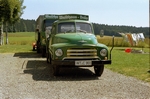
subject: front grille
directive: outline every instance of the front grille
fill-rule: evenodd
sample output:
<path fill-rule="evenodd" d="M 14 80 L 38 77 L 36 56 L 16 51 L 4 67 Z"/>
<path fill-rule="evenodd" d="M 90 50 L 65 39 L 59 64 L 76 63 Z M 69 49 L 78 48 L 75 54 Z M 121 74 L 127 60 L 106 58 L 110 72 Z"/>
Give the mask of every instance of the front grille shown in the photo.
<path fill-rule="evenodd" d="M 72 49 L 68 49 L 67 52 L 67 57 L 64 58 L 66 59 L 97 59 L 98 58 L 97 54 L 97 50 L 92 48 L 70 48 Z"/>

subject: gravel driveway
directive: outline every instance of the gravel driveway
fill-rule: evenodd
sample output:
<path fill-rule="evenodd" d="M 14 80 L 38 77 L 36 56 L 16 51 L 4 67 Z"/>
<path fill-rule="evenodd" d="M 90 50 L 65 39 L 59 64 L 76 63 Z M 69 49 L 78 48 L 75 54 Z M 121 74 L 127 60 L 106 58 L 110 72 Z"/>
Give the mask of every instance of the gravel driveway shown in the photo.
<path fill-rule="evenodd" d="M 0 54 L 0 99 L 150 99 L 150 84 L 146 83 L 143 82 L 131 77 L 127 77 L 120 74 L 115 73 L 107 69 L 105 69 L 103 74 L 101 77 L 97 77 L 92 73 L 94 73 L 93 68 L 65 68 L 60 71 L 61 76 L 55 78 L 52 74 L 52 70 L 51 66 L 46 63 L 46 59 L 44 58 L 39 57 L 40 55 L 32 53 L 18 53 L 12 54 L 14 53 L 10 53 L 8 54 Z"/>

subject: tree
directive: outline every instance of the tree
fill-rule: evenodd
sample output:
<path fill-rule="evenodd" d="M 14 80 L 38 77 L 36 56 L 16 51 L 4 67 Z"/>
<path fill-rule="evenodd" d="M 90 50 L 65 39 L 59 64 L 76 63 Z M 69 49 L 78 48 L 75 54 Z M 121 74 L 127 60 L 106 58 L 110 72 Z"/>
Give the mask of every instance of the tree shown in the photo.
<path fill-rule="evenodd" d="M 23 21 L 23 31 L 26 32 L 27 32 L 27 28 L 25 23 Z"/>
<path fill-rule="evenodd" d="M 25 6 L 23 6 L 23 0 L 0 0 L 0 24 L 1 22 L 0 27 L 0 45 L 4 44 L 3 43 L 3 24 L 13 24 L 18 21 L 23 13 L 23 9 L 25 9 Z M 8 38 L 6 35 L 6 44 L 8 43 Z M 6 30 L 6 34 L 7 34 L 7 28 Z"/>

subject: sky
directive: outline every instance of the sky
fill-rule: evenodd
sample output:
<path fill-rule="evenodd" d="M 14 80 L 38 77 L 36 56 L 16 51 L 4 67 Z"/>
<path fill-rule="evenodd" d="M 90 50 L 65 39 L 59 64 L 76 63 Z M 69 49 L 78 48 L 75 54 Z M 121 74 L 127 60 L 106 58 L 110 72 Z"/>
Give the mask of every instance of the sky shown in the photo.
<path fill-rule="evenodd" d="M 126 26 L 145 27 L 149 27 L 149 22 L 150 24 L 149 17 L 149 0 L 24 0 L 24 1 L 23 5 L 26 6 L 26 9 L 24 9 L 24 13 L 21 17 L 21 18 L 26 19 L 32 19 L 36 20 L 37 19 L 39 15 L 48 14 L 82 14 L 89 15 L 89 21 L 90 21 L 94 23 L 112 25 L 122 25 Z"/>

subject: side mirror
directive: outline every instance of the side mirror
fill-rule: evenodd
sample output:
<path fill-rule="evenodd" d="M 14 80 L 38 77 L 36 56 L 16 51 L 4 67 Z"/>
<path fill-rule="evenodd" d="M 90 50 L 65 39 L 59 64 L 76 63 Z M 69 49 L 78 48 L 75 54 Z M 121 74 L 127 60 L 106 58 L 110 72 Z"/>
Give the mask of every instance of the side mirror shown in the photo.
<path fill-rule="evenodd" d="M 104 30 L 100 30 L 100 37 L 103 37 L 104 35 Z"/>
<path fill-rule="evenodd" d="M 52 27 L 50 30 L 50 35 L 52 32 Z"/>
<path fill-rule="evenodd" d="M 47 40 L 48 42 L 50 39 L 50 37 L 48 37 Z"/>

